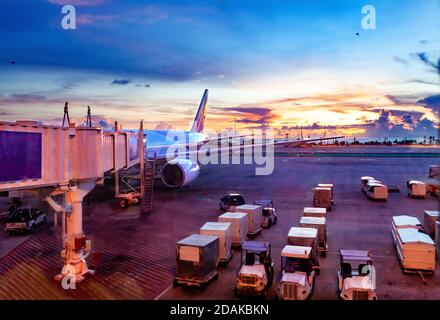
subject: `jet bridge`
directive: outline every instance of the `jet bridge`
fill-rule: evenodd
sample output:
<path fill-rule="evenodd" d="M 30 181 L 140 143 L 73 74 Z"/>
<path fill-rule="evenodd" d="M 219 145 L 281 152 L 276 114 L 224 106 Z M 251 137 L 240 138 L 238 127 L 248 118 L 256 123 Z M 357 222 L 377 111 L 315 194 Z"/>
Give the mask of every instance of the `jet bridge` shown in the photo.
<path fill-rule="evenodd" d="M 86 240 L 82 227 L 82 201 L 85 195 L 92 190 L 97 182 L 102 181 L 105 173 L 133 166 L 143 161 L 144 148 L 143 135 L 143 130 L 139 130 L 139 134 L 133 134 L 125 132 L 104 132 L 102 128 L 94 127 L 76 127 L 73 123 L 69 127 L 49 126 L 33 121 L 0 122 L 0 192 L 20 190 L 26 190 L 35 191 L 48 202 L 57 213 L 62 212 L 63 248 L 61 255 L 64 260 L 64 266 L 61 273 L 55 278 L 62 281 L 64 285 L 81 281 L 85 275 L 92 272 L 87 266 L 85 259 L 90 251 L 90 241 Z M 65 198 L 64 204 L 58 204 L 52 196 L 63 194 Z"/>

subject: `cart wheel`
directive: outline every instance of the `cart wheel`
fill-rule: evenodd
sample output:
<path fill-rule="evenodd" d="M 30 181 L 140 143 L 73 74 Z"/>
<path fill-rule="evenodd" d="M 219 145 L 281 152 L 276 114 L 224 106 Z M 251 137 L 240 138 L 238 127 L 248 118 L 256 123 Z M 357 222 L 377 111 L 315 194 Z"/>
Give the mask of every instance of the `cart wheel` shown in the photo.
<path fill-rule="evenodd" d="M 128 206 L 128 201 L 126 199 L 122 199 L 121 201 L 120 199 L 120 207 L 123 208 L 127 208 Z"/>
<path fill-rule="evenodd" d="M 33 224 L 30 229 L 30 233 L 34 233 L 36 229 L 35 224 Z"/>
<path fill-rule="evenodd" d="M 272 221 L 270 218 L 268 221 L 268 227 L 266 228 L 270 228 L 272 225 Z"/>

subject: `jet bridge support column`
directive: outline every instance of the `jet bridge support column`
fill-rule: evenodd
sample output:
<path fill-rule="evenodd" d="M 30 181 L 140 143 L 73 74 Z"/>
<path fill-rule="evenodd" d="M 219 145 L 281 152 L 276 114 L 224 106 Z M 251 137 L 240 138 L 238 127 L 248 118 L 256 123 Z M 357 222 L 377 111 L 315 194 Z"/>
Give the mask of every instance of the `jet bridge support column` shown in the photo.
<path fill-rule="evenodd" d="M 90 241 L 87 240 L 82 228 L 82 204 L 83 198 L 95 187 L 95 181 L 86 181 L 84 182 L 78 182 L 76 186 L 72 186 L 66 193 L 67 201 L 71 203 L 71 212 L 67 214 L 63 223 L 66 227 L 66 233 L 63 239 L 63 247 L 61 255 L 64 260 L 64 265 L 60 274 L 55 277 L 56 280 L 61 281 L 67 279 L 74 283 L 82 281 L 85 275 L 89 273 L 93 275 L 94 271 L 89 269 L 85 260 L 89 253 L 91 248 Z"/>

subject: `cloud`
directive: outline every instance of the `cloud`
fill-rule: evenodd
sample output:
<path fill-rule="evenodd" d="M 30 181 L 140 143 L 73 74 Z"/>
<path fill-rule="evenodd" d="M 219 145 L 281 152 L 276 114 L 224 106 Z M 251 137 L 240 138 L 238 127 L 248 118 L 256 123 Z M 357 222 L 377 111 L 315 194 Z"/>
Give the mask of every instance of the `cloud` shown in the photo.
<path fill-rule="evenodd" d="M 124 79 L 114 79 L 111 83 L 111 85 L 126 85 L 132 82 L 130 81 L 132 80 Z"/>
<path fill-rule="evenodd" d="M 17 104 L 36 103 L 46 101 L 49 99 L 45 96 L 43 95 L 33 94 L 11 94 L 6 96 L 0 95 L 0 104 Z"/>
<path fill-rule="evenodd" d="M 426 65 L 430 67 L 431 69 L 431 71 L 435 71 L 436 73 L 440 75 L 440 58 L 438 58 L 437 62 L 431 61 L 430 57 L 429 57 L 427 52 L 417 52 L 419 53 L 414 53 L 413 56 L 417 58 Z"/>
<path fill-rule="evenodd" d="M 408 61 L 398 56 L 393 56 L 393 60 L 398 63 L 403 64 L 407 66 L 408 65 Z"/>
<path fill-rule="evenodd" d="M 155 130 L 172 130 L 173 128 L 172 126 L 167 123 L 163 121 L 161 121 L 156 125 Z"/>
<path fill-rule="evenodd" d="M 81 25 L 87 25 L 94 24 L 98 22 L 111 21 L 116 19 L 116 17 L 108 15 L 99 15 L 85 14 L 81 14 L 77 16 L 77 23 Z"/>
<path fill-rule="evenodd" d="M 234 116 L 230 114 L 231 111 L 235 112 L 236 119 L 237 123 L 250 124 L 257 124 L 263 127 L 267 126 L 272 122 L 279 117 L 278 115 L 273 113 L 273 110 L 269 108 L 249 106 L 236 106 L 238 107 L 226 108 L 221 108 L 221 110 L 226 111 L 229 116 Z"/>
<path fill-rule="evenodd" d="M 439 116 L 440 116 L 440 95 L 435 95 L 424 98 L 416 102 L 430 108 Z"/>

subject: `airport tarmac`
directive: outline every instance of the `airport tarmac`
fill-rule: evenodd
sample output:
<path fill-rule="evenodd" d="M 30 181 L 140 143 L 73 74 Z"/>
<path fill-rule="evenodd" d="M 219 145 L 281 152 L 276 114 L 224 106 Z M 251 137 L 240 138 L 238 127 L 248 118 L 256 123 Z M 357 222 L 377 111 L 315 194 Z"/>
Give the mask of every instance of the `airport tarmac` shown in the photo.
<path fill-rule="evenodd" d="M 391 219 L 392 215 L 409 214 L 423 219 L 423 210 L 438 210 L 438 199 L 428 196 L 426 200 L 410 199 L 406 194 L 406 179 L 427 180 L 428 166 L 438 163 L 440 158 L 434 155 L 412 157 L 410 153 L 438 153 L 440 148 L 381 147 L 377 146 L 357 147 L 282 148 L 293 154 L 275 157 L 275 172 L 269 176 L 255 176 L 255 167 L 251 165 L 209 165 L 202 168 L 198 179 L 188 187 L 171 190 L 159 183 L 155 187 L 153 214 L 137 217 L 139 208 L 135 206 L 125 210 L 118 208 L 109 187 L 97 187 L 88 197 L 89 201 L 84 206 L 84 231 L 92 241 L 93 251 L 99 255 L 92 255 L 87 259 L 91 267 L 97 260 L 97 273 L 79 284 L 75 290 L 64 290 L 51 278 L 60 271 L 61 263 L 60 254 L 61 243 L 59 227 L 47 226 L 40 229 L 32 236 L 7 236 L 2 232 L 0 242 L 0 299 L 214 299 L 236 299 L 233 292 L 236 272 L 239 267 L 240 252 L 234 250 L 234 257 L 226 269 L 219 268 L 219 280 L 212 282 L 204 292 L 194 289 L 171 288 L 175 265 L 175 242 L 192 233 L 198 233 L 199 228 L 207 221 L 216 221 L 219 214 L 218 203 L 224 192 L 233 190 L 242 193 L 248 202 L 263 198 L 272 199 L 279 215 L 278 224 L 262 232 L 256 239 L 271 241 L 272 255 L 277 276 L 280 268 L 280 253 L 287 240 L 289 227 L 298 226 L 303 207 L 312 205 L 312 189 L 318 183 L 333 183 L 335 204 L 327 219 L 329 249 L 326 258 L 321 259 L 321 273 L 317 279 L 313 299 L 337 299 L 336 273 L 339 265 L 339 248 L 371 250 L 377 273 L 377 291 L 379 299 L 440 299 L 440 269 L 423 284 L 418 275 L 403 275 L 396 255 L 391 234 Z M 399 186 L 401 193 L 391 193 L 387 203 L 369 201 L 360 190 L 359 178 L 364 175 L 371 175 L 389 185 Z M 317 155 L 295 156 L 296 151 L 342 152 L 359 153 L 358 156 L 327 156 Z M 360 155 L 362 153 L 396 152 L 405 152 L 408 156 L 390 156 Z M 267 299 L 274 299 L 277 282 L 276 278 Z M 8 209 L 2 199 L 0 212 Z"/>

